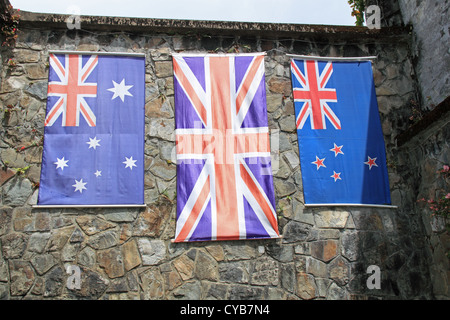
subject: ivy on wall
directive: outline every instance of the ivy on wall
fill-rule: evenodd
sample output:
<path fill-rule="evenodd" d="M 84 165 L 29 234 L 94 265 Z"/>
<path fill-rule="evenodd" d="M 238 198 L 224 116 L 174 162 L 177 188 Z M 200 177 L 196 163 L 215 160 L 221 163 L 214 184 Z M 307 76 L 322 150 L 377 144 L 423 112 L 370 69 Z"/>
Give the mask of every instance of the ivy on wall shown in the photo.
<path fill-rule="evenodd" d="M 0 12 L 0 19 L 2 27 L 1 28 L 2 42 L 2 46 L 7 46 L 9 47 L 14 46 L 16 40 L 18 36 L 17 34 L 20 15 L 13 13 L 13 8 L 10 4 Z"/>
<path fill-rule="evenodd" d="M 351 15 L 355 17 L 356 19 L 355 25 L 358 26 L 363 26 L 364 18 L 365 4 L 365 0 L 348 0 L 348 3 L 352 9 L 352 11 Z"/>

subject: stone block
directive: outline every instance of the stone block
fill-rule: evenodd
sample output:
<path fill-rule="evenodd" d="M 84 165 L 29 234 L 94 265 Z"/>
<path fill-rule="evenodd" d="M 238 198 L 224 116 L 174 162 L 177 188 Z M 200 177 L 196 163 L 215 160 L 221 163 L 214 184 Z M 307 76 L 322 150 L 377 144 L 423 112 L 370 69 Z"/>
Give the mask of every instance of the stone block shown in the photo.
<path fill-rule="evenodd" d="M 122 253 L 119 247 L 113 247 L 113 248 L 102 250 L 97 253 L 97 259 L 99 266 L 103 268 L 110 279 L 121 277 L 125 274 L 125 270 L 124 266 Z"/>
<path fill-rule="evenodd" d="M 297 274 L 297 295 L 301 298 L 307 300 L 313 299 L 317 297 L 317 287 L 313 276 L 306 273 L 301 272 Z"/>
<path fill-rule="evenodd" d="M 76 218 L 76 221 L 80 227 L 83 231 L 85 233 L 90 236 L 98 233 L 115 227 L 115 224 L 109 222 L 99 218 L 95 216 L 80 216 Z"/>
<path fill-rule="evenodd" d="M 345 228 L 347 220 L 349 216 L 349 212 L 345 211 L 335 210 L 328 210 L 324 211 L 321 211 L 314 214 L 315 221 L 317 228 Z"/>
<path fill-rule="evenodd" d="M 19 233 L 11 233 L 4 235 L 1 239 L 1 247 L 4 260 L 5 259 L 16 259 L 21 258 L 24 253 L 27 246 L 29 236 Z"/>
<path fill-rule="evenodd" d="M 173 69 L 172 62 L 170 61 L 157 61 L 155 62 L 155 66 L 156 76 L 157 76 L 162 78 L 172 76 L 173 74 Z"/>
<path fill-rule="evenodd" d="M 24 179 L 20 178 L 15 178 L 11 179 L 3 186 L 2 190 L 3 204 L 10 206 L 21 206 L 25 204 L 30 196 L 31 196 L 33 192 L 33 188 L 31 183 L 28 179 Z"/>
<path fill-rule="evenodd" d="M 310 257 L 309 256 L 306 260 L 306 272 L 316 277 L 326 278 L 327 276 L 327 268 L 325 263 L 317 259 Z"/>
<path fill-rule="evenodd" d="M 11 296 L 16 296 L 25 295 L 31 288 L 33 284 L 35 279 L 35 275 L 32 267 L 29 262 L 21 260 L 9 260 L 10 282 L 10 290 Z"/>
<path fill-rule="evenodd" d="M 138 248 L 136 241 L 133 239 L 128 241 L 122 245 L 122 252 L 125 270 L 128 271 L 136 267 L 141 264 L 142 260 L 141 260 Z"/>
<path fill-rule="evenodd" d="M 194 273 L 194 261 L 186 255 L 182 255 L 173 261 L 173 265 L 179 273 L 183 281 L 185 281 L 192 278 Z"/>
<path fill-rule="evenodd" d="M 339 256 L 328 264 L 328 270 L 329 278 L 335 281 L 338 285 L 343 286 L 349 282 L 350 278 L 350 265 L 345 259 L 340 256 Z"/>
<path fill-rule="evenodd" d="M 336 240 L 318 240 L 320 241 L 316 241 L 312 242 L 310 246 L 311 250 L 311 254 L 312 256 L 325 262 L 327 262 L 334 258 L 338 253 L 338 241 Z"/>
<path fill-rule="evenodd" d="M 138 241 L 138 245 L 142 260 L 143 265 L 155 265 L 162 261 L 166 256 L 166 248 L 163 240 L 151 240 L 144 238 L 139 238 Z"/>
<path fill-rule="evenodd" d="M 279 281 L 279 271 L 278 262 L 274 260 L 266 258 L 260 258 L 256 260 L 255 259 L 253 268 L 250 274 L 250 284 L 259 285 L 268 285 L 277 286 Z"/>
<path fill-rule="evenodd" d="M 217 281 L 219 278 L 218 266 L 217 261 L 208 254 L 202 250 L 199 250 L 195 262 L 194 270 L 194 274 L 197 279 L 202 280 Z"/>

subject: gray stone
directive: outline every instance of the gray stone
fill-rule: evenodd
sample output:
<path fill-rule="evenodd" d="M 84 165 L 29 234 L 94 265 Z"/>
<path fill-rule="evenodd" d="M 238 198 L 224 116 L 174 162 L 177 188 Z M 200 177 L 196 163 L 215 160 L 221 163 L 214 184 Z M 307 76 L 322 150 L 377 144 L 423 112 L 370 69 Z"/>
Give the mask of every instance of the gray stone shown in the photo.
<path fill-rule="evenodd" d="M 328 293 L 327 298 L 330 300 L 346 300 L 348 299 L 348 295 L 347 291 L 343 288 L 338 286 L 337 284 L 333 282 L 329 287 L 328 289 Z"/>
<path fill-rule="evenodd" d="M 12 296 L 16 296 L 25 295 L 31 288 L 33 284 L 35 279 L 35 275 L 33 269 L 28 262 L 20 260 L 9 260 L 10 280 L 10 291 Z"/>
<path fill-rule="evenodd" d="M 267 254 L 273 258 L 281 262 L 287 262 L 292 261 L 293 255 L 293 250 L 292 246 L 281 245 L 278 243 L 273 243 L 266 245 Z"/>
<path fill-rule="evenodd" d="M 65 285 L 65 272 L 61 267 L 57 266 L 50 271 L 45 275 L 44 297 L 55 297 L 60 295 Z"/>
<path fill-rule="evenodd" d="M 343 256 L 351 261 L 356 261 L 358 258 L 360 254 L 358 249 L 359 247 L 359 236 L 357 231 L 349 230 L 347 230 L 343 232 L 341 239 L 341 253 Z"/>
<path fill-rule="evenodd" d="M 77 260 L 80 265 L 85 266 L 89 268 L 92 268 L 94 265 L 96 261 L 96 255 L 95 251 L 91 248 L 89 247 L 85 247 L 78 255 L 78 260 Z"/>
<path fill-rule="evenodd" d="M 310 232 L 311 227 L 303 223 L 302 223 L 295 221 L 290 221 L 285 227 L 283 233 L 283 243 L 290 243 L 298 241 L 302 241 L 306 240 Z"/>
<path fill-rule="evenodd" d="M 292 194 L 296 192 L 296 186 L 292 183 L 288 181 L 276 178 L 274 178 L 274 185 L 276 192 L 277 196 L 281 198 Z"/>
<path fill-rule="evenodd" d="M 150 240 L 145 238 L 141 238 L 137 240 L 139 249 L 142 259 L 143 265 L 155 265 L 161 262 L 166 256 L 166 248 L 163 240 Z"/>
<path fill-rule="evenodd" d="M 250 280 L 250 284 L 259 285 L 268 285 L 277 286 L 278 284 L 279 272 L 278 263 L 274 260 L 266 258 L 260 258 L 254 261 L 254 265 L 252 271 L 250 275 L 251 279 Z"/>
<path fill-rule="evenodd" d="M 0 210 L 0 236 L 4 235 L 10 232 L 11 226 L 12 215 L 13 211 L 11 208 L 7 207 L 1 207 Z"/>
<path fill-rule="evenodd" d="M 296 287 L 296 274 L 295 267 L 292 263 L 288 263 L 288 264 L 283 263 L 281 264 L 280 265 L 280 283 L 281 287 L 288 291 L 292 293 L 295 293 Z"/>
<path fill-rule="evenodd" d="M 155 160 L 155 161 L 151 167 L 150 170 L 154 175 L 159 177 L 167 181 L 169 181 L 175 177 L 176 173 L 176 166 L 172 164 L 168 164 L 167 161 L 159 160 Z"/>
<path fill-rule="evenodd" d="M 89 269 L 84 267 L 80 267 L 81 275 L 81 289 L 72 289 L 68 288 L 68 292 L 78 298 L 93 299 L 98 299 L 105 291 L 109 285 L 109 281 L 101 276 L 101 275 Z"/>
<path fill-rule="evenodd" d="M 327 268 L 325 263 L 317 259 L 311 258 L 313 257 L 308 257 L 306 260 L 306 269 L 307 273 L 311 274 L 316 277 L 320 277 L 325 278 L 327 275 Z"/>
<path fill-rule="evenodd" d="M 290 115 L 288 116 L 282 117 L 279 122 L 280 128 L 282 131 L 289 132 L 295 132 L 296 130 L 295 117 L 294 115 Z"/>
<path fill-rule="evenodd" d="M 217 261 L 212 257 L 208 254 L 199 249 L 195 263 L 194 275 L 200 280 L 204 280 L 217 281 L 219 277 L 218 266 Z"/>
<path fill-rule="evenodd" d="M 250 275 L 250 261 L 237 261 L 235 262 L 227 262 L 219 264 L 219 271 L 220 281 L 224 282 L 235 283 L 248 283 Z"/>
<path fill-rule="evenodd" d="M 104 232 L 103 232 L 93 235 L 95 236 L 90 237 L 87 243 L 93 248 L 97 250 L 100 249 L 104 249 L 109 248 L 118 244 L 118 235 L 116 231 L 114 230 L 109 230 Z"/>
<path fill-rule="evenodd" d="M 329 277 L 333 280 L 339 285 L 343 286 L 343 285 L 347 284 L 350 278 L 350 266 L 348 262 L 343 258 L 339 256 L 336 258 L 328 264 L 328 269 Z"/>
<path fill-rule="evenodd" d="M 6 183 L 3 187 L 2 195 L 3 199 L 3 204 L 10 206 L 20 206 L 25 204 L 27 200 L 31 195 L 33 191 L 31 182 L 27 179 L 13 178 Z"/>
<path fill-rule="evenodd" d="M 25 251 L 29 237 L 24 234 L 15 233 L 11 233 L 6 235 L 1 238 L 1 245 L 3 256 L 3 258 L 8 259 L 17 259 L 21 257 Z"/>
<path fill-rule="evenodd" d="M 215 283 L 211 282 L 213 283 L 207 283 L 203 284 L 204 299 L 207 300 L 225 300 L 227 295 L 228 289 L 228 285 L 223 284 L 219 283 Z"/>
<path fill-rule="evenodd" d="M 257 254 L 256 250 L 254 247 L 241 243 L 234 243 L 232 244 L 228 244 L 224 245 L 224 250 L 226 259 L 229 261 L 237 260 L 250 259 L 255 258 Z"/>
<path fill-rule="evenodd" d="M 265 292 L 262 288 L 258 287 L 239 285 L 233 285 L 230 290 L 229 297 L 230 300 L 261 300 L 265 298 Z"/>
<path fill-rule="evenodd" d="M 173 291 L 172 293 L 174 298 L 176 299 L 185 300 L 197 300 L 201 299 L 201 286 L 199 282 L 195 281 L 191 282 L 187 282 Z"/>
<path fill-rule="evenodd" d="M 163 298 L 164 294 L 164 279 L 161 274 L 159 268 L 150 268 L 140 274 L 140 283 L 142 288 L 141 295 L 141 299 L 150 300 L 154 300 Z"/>
<path fill-rule="evenodd" d="M 175 126 L 174 121 L 173 119 L 169 119 L 155 118 L 157 119 L 152 119 L 150 120 L 149 129 L 149 136 L 151 137 L 155 137 L 174 142 L 175 140 Z"/>
<path fill-rule="evenodd" d="M 52 254 L 44 253 L 46 254 L 39 254 L 34 256 L 30 261 L 32 265 L 38 274 L 38 275 L 42 275 L 44 274 L 54 266 L 57 262 L 55 258 Z"/>
<path fill-rule="evenodd" d="M 288 151 L 290 152 L 285 152 L 283 155 L 286 160 L 293 171 L 294 170 L 300 165 L 300 160 L 298 155 L 293 151 Z"/>
<path fill-rule="evenodd" d="M 37 81 L 25 87 L 24 91 L 30 94 L 31 95 L 36 97 L 44 101 L 47 97 L 47 81 Z"/>
<path fill-rule="evenodd" d="M 314 214 L 315 220 L 317 227 L 322 228 L 344 228 L 346 225 L 347 220 L 349 216 L 349 212 L 340 210 L 327 210 L 325 211 L 321 211 Z"/>

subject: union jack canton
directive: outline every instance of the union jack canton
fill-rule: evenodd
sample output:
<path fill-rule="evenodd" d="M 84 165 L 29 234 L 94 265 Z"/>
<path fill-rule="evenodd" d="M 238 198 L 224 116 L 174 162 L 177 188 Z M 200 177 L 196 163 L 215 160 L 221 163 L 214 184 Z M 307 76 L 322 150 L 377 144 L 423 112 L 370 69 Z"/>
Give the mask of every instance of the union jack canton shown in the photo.
<path fill-rule="evenodd" d="M 271 165 L 264 73 L 264 53 L 256 54 L 209 54 L 201 55 L 173 54 L 175 101 L 176 141 L 177 161 L 177 217 L 175 242 L 275 238 L 279 237 L 277 222 Z"/>

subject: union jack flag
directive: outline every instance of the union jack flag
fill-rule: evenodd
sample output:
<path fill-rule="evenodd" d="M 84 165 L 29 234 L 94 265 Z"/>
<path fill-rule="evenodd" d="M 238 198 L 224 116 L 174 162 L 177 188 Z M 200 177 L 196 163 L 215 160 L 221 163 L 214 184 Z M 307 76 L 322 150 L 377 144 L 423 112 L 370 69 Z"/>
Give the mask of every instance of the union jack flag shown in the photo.
<path fill-rule="evenodd" d="M 176 141 L 177 161 L 177 217 L 175 242 L 191 241 L 275 238 L 279 236 L 275 208 L 275 200 L 271 170 L 269 136 L 266 105 L 264 71 L 264 53 L 259 54 L 227 55 L 189 55 L 177 54 L 173 55 L 175 99 Z"/>
<path fill-rule="evenodd" d="M 87 97 L 96 97 L 97 93 L 97 83 L 87 82 L 87 79 L 98 64 L 98 55 L 93 55 L 89 56 L 87 61 L 83 64 L 83 56 L 74 54 L 63 55 L 60 59 L 56 54 L 50 54 L 49 60 L 50 62 L 50 74 L 54 73 L 56 79 L 48 83 L 48 97 L 54 96 L 58 98 L 54 103 L 47 115 L 45 122 L 45 126 L 52 126 L 59 117 L 62 116 L 62 126 L 79 126 L 80 113 L 89 125 L 93 128 L 96 124 L 96 116 L 85 99 Z"/>
<path fill-rule="evenodd" d="M 328 102 L 337 102 L 336 90 L 331 88 L 325 88 L 333 72 L 332 62 L 328 62 L 320 73 L 317 61 L 309 60 L 303 61 L 303 71 L 301 71 L 298 65 L 292 59 L 291 64 L 292 75 L 298 80 L 298 86 L 293 87 L 293 93 L 294 101 L 302 104 L 301 109 L 296 119 L 297 129 L 302 129 L 308 117 L 310 117 L 311 125 L 311 129 L 326 129 L 326 119 L 328 119 L 336 129 L 341 129 L 341 124 L 339 119 L 328 104 Z"/>

